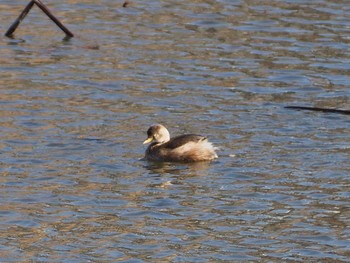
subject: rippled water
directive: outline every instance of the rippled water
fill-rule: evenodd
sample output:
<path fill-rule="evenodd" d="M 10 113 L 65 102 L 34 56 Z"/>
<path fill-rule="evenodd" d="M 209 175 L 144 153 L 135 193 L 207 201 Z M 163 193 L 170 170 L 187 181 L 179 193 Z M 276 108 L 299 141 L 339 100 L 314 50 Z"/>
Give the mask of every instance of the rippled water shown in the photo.
<path fill-rule="evenodd" d="M 122 8 L 122 1 L 46 0 L 44 1 L 77 37 L 69 40 L 35 7 L 17 30 L 14 39 L 0 37 L 0 115 L 1 129 L 0 152 L 0 262 L 347 262 L 350 255 L 350 166 L 350 118 L 346 115 L 285 109 L 286 104 L 350 109 L 349 75 L 350 63 L 350 1 L 230 1 L 132 1 L 127 8 Z M 220 148 L 218 160 L 212 163 L 184 164 L 157 164 L 140 161 L 146 148 L 142 144 L 149 125 L 158 122 L 165 124 L 173 135 L 185 133 L 200 133 L 206 135 Z M 2 0 L 0 4 L 0 31 L 4 34 L 28 1 Z"/>

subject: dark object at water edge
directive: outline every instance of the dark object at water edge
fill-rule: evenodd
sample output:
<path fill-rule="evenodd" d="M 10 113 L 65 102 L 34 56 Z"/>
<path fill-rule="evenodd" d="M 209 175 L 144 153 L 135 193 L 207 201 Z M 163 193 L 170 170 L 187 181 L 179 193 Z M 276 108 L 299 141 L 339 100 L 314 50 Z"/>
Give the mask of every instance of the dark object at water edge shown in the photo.
<path fill-rule="evenodd" d="M 350 110 L 343 110 L 327 108 L 314 107 L 298 106 L 286 106 L 285 108 L 289 109 L 304 110 L 316 111 L 332 113 L 336 113 L 341 114 L 350 115 Z"/>
<path fill-rule="evenodd" d="M 14 32 L 22 21 L 26 16 L 29 12 L 35 3 L 55 24 L 66 34 L 67 37 L 74 37 L 73 33 L 66 28 L 52 13 L 47 7 L 47 6 L 43 4 L 40 0 L 33 0 L 28 3 L 28 4 L 24 9 L 17 19 L 15 21 L 10 27 L 5 34 L 5 36 L 10 37 L 12 37 Z"/>

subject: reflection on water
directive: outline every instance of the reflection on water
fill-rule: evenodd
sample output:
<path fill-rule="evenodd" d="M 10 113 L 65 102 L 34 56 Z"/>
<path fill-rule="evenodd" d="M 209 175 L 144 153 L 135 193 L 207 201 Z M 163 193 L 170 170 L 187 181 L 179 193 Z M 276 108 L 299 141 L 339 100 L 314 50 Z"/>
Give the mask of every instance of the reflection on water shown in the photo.
<path fill-rule="evenodd" d="M 105 0 L 95 2 L 66 0 L 59 2 L 50 0 L 45 2 L 78 37 L 66 41 L 60 31 L 35 7 L 17 30 L 14 39 L 0 37 L 0 120 L 1 124 L 0 159 L 0 262 L 233 262 L 347 262 L 350 248 L 349 217 L 349 186 L 350 122 L 347 116 L 285 109 L 286 104 L 349 109 L 349 1 L 313 1 L 309 3 L 298 1 L 261 2 L 257 1 L 189 1 L 164 2 L 134 1 L 125 9 L 121 2 Z M 175 163 L 154 163 L 141 161 L 146 147 L 142 144 L 147 128 L 155 122 L 168 126 L 171 134 L 196 133 L 208 136 L 215 145 L 220 147 L 219 159 L 210 163 L 185 164 Z M 0 3 L 0 30 L 4 33 L 28 1 L 4 1 Z"/>
<path fill-rule="evenodd" d="M 172 174 L 180 176 L 186 169 L 187 173 L 186 176 L 188 176 L 193 173 L 195 176 L 201 174 L 202 172 L 206 173 L 209 168 L 211 164 L 210 162 L 206 162 L 184 163 L 178 163 L 156 162 L 151 162 L 143 161 L 146 163 L 144 166 L 145 169 L 149 170 L 150 173 L 156 175 Z"/>

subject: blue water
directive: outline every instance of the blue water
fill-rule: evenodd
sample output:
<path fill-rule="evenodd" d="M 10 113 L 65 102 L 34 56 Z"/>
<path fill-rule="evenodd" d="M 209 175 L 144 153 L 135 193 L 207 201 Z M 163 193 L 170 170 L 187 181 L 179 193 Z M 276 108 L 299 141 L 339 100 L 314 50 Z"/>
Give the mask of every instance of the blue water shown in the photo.
<path fill-rule="evenodd" d="M 285 109 L 286 105 L 294 105 L 349 109 L 349 14 L 350 4 L 346 1 L 313 1 L 309 4 L 302 1 L 255 2 L 247 1 L 166 1 L 132 1 L 127 8 L 122 8 L 122 2 L 106 0 L 97 2 L 64 0 L 60 2 L 48 0 L 46 4 L 77 37 L 65 41 L 63 33 L 35 6 L 18 28 L 13 39 L 2 36 L 0 40 L 0 116 L 1 128 L 0 151 L 0 262 L 348 262 L 350 246 L 349 218 L 349 193 L 350 120 L 348 115 Z M 193 164 L 151 163 L 142 161 L 147 128 L 154 123 L 163 123 L 173 136 L 185 133 L 205 134 L 219 149 L 219 158 L 213 162 Z M 0 32 L 5 32 L 29 1 L 4 1 L 0 5 Z"/>

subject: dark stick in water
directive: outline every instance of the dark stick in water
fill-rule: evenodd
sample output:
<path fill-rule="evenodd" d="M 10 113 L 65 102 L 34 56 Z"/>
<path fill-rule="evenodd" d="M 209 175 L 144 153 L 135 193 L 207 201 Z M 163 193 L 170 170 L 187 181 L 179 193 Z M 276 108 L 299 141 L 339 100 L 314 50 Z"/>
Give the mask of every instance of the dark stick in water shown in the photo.
<path fill-rule="evenodd" d="M 350 110 L 343 110 L 327 108 L 314 107 L 298 106 L 287 106 L 284 108 L 292 109 L 303 110 L 318 111 L 323 112 L 336 113 L 341 114 L 350 115 Z"/>
<path fill-rule="evenodd" d="M 74 37 L 74 34 L 65 27 L 51 12 L 40 0 L 34 0 L 34 1 L 41 10 L 57 25 L 68 37 Z"/>
<path fill-rule="evenodd" d="M 66 34 L 67 37 L 74 37 L 73 33 L 66 28 L 52 13 L 40 0 L 32 0 L 25 8 L 16 20 L 10 27 L 6 33 L 5 32 L 5 36 L 10 37 L 12 37 L 13 34 L 21 22 L 29 12 L 35 3 L 55 24 Z"/>
<path fill-rule="evenodd" d="M 28 4 L 24 9 L 17 19 L 15 21 L 10 27 L 5 34 L 5 36 L 10 37 L 12 37 L 13 33 L 17 28 L 21 22 L 26 16 L 29 12 L 33 6 L 35 2 L 34 0 L 33 0 L 28 3 Z"/>

